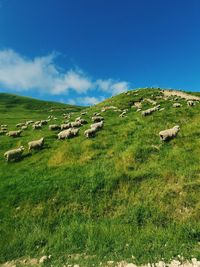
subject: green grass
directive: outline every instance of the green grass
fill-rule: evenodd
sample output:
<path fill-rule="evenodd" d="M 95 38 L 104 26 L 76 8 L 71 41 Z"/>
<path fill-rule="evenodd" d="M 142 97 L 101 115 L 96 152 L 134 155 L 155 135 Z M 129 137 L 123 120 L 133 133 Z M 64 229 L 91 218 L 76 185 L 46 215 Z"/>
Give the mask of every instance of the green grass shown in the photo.
<path fill-rule="evenodd" d="M 181 108 L 172 108 L 172 101 L 156 100 L 162 107 L 166 107 L 164 111 L 156 112 L 149 116 L 143 117 L 131 107 L 134 101 L 138 101 L 144 98 L 154 98 L 160 94 L 160 90 L 152 89 L 118 95 L 88 109 L 88 113 L 84 116 L 90 123 L 92 114 L 106 105 L 113 105 L 119 108 L 128 108 L 127 117 L 119 118 L 119 113 L 110 110 L 102 114 L 105 119 L 105 126 L 93 139 L 86 139 L 83 134 L 88 125 L 82 127 L 78 137 L 63 141 L 56 140 L 56 132 L 48 131 L 48 125 L 44 126 L 42 130 L 34 131 L 30 128 L 22 133 L 22 137 L 14 139 L 4 136 L 0 136 L 0 237 L 0 262 L 21 258 L 34 257 L 39 258 L 43 255 L 52 254 L 51 264 L 58 267 L 63 264 L 76 262 L 83 266 L 89 266 L 110 260 L 118 261 L 125 260 L 140 263 L 155 262 L 162 259 L 169 260 L 180 255 L 187 259 L 194 257 L 200 258 L 200 139 L 200 103 L 190 109 L 184 100 L 177 101 L 183 104 Z M 9 95 L 0 94 L 0 124 L 8 124 L 9 129 L 16 129 L 14 125 L 27 119 L 39 120 L 47 118 L 48 115 L 55 115 L 58 119 L 57 123 L 63 122 L 62 113 L 72 111 L 72 120 L 80 115 L 81 108 L 62 104 L 45 102 Z M 29 153 L 26 148 L 23 160 L 15 163 L 7 163 L 3 157 L 4 152 L 20 145 L 27 146 L 28 141 L 37 139 L 45 136 L 45 147 L 41 151 Z M 158 131 L 178 124 L 182 128 L 176 139 L 164 144 L 159 141 Z M 143 109 L 151 107 L 149 103 L 145 103 Z M 74 255 L 78 254 L 78 260 Z"/>

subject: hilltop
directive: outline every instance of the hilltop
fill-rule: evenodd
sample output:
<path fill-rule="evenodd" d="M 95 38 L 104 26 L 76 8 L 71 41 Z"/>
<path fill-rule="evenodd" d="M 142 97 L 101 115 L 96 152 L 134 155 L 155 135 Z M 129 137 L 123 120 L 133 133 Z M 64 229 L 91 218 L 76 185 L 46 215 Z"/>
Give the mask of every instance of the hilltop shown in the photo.
<path fill-rule="evenodd" d="M 104 127 L 93 138 L 87 139 L 84 135 L 84 131 L 89 128 L 87 124 L 81 127 L 78 136 L 67 140 L 57 140 L 57 132 L 49 131 L 47 124 L 40 130 L 34 131 L 31 126 L 23 132 L 21 137 L 14 139 L 5 135 L 0 136 L 0 204 L 1 232 L 0 263 L 17 259 L 40 258 L 44 255 L 53 255 L 46 265 L 59 266 L 78 263 L 82 266 L 97 266 L 108 261 L 118 262 L 123 260 L 140 264 L 162 260 L 168 261 L 179 256 L 185 259 L 200 258 L 200 197 L 200 137 L 200 105 L 196 99 L 194 106 L 189 107 L 186 99 L 179 94 L 164 95 L 163 90 L 147 88 L 135 90 L 112 97 L 92 107 L 85 108 L 50 102 L 46 102 L 12 95 L 0 94 L 0 124 L 7 124 L 10 131 L 16 129 L 16 124 L 30 119 L 34 121 L 46 119 L 50 114 L 58 118 L 54 121 L 50 121 L 49 124 L 61 124 L 64 120 L 63 113 L 71 113 L 70 122 L 81 116 L 91 124 L 91 118 L 94 113 L 100 113 L 104 118 Z M 26 149 L 22 160 L 12 163 L 7 163 L 3 156 L 6 150 L 24 145 Z M 180 125 L 180 131 L 176 138 L 165 143 L 160 141 L 159 131 Z M 27 142 L 45 137 L 45 146 L 41 151 L 27 152 Z M 160 105 L 159 110 L 148 116 L 142 116 L 141 112 L 154 106 Z M 177 108 L 173 108 L 173 102 L 182 104 Z M 186 93 L 190 97 L 200 94 Z M 124 116 L 120 116 L 124 111 Z"/>

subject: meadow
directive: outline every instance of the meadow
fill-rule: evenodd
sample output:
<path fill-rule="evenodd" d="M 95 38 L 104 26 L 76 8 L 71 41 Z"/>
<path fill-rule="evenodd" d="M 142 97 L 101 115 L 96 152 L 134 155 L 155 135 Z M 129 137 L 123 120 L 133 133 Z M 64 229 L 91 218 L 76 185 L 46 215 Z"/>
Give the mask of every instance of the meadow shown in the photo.
<path fill-rule="evenodd" d="M 16 259 L 39 258 L 44 255 L 53 255 L 45 266 L 60 266 L 77 263 L 81 266 L 97 266 L 110 260 L 118 262 L 124 260 L 140 264 L 162 260 L 168 261 L 177 257 L 187 259 L 194 257 L 200 259 L 200 103 L 190 108 L 184 99 L 177 100 L 183 105 L 179 108 L 173 108 L 173 97 L 167 100 L 155 98 L 161 94 L 159 89 L 142 89 L 112 97 L 93 107 L 79 107 L 57 103 L 47 102 L 5 94 L 0 94 L 0 124 L 7 124 L 9 129 L 16 129 L 15 124 L 31 119 L 36 120 L 45 119 L 50 115 L 54 115 L 59 119 L 53 123 L 60 124 L 63 120 L 62 114 L 72 112 L 72 122 L 83 110 L 88 112 L 83 116 L 90 124 L 93 112 L 100 112 L 103 106 L 115 106 L 121 109 L 128 109 L 127 116 L 120 118 L 119 113 L 109 109 L 101 114 L 105 120 L 103 129 L 97 133 L 96 137 L 88 139 L 83 134 L 88 125 L 82 127 L 77 137 L 64 141 L 57 140 L 57 132 L 49 131 L 48 125 L 43 126 L 42 130 L 34 130 L 30 127 L 22 133 L 22 137 L 12 138 L 4 135 L 0 137 L 0 263 Z M 139 101 L 145 98 L 155 99 L 165 109 L 145 117 L 131 107 L 135 101 Z M 7 163 L 3 155 L 7 150 L 23 145 L 26 147 L 22 160 L 12 163 Z M 178 124 L 181 131 L 176 138 L 166 143 L 161 143 L 158 132 Z M 40 151 L 27 152 L 27 142 L 45 137 L 45 147 Z M 151 104 L 144 102 L 142 109 L 150 108 Z"/>

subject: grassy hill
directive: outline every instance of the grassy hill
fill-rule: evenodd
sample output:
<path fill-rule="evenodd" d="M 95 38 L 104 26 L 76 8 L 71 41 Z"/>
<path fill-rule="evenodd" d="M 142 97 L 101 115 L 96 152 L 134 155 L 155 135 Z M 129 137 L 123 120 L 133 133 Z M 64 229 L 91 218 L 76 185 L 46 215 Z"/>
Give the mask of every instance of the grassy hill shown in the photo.
<path fill-rule="evenodd" d="M 93 112 L 100 112 L 104 106 L 115 106 L 119 109 L 128 109 L 127 116 L 119 118 L 120 111 L 108 110 L 101 113 L 105 120 L 104 128 L 93 138 L 87 140 L 83 134 L 88 125 L 82 126 L 78 137 L 63 141 L 57 140 L 57 132 L 48 131 L 48 125 L 37 131 L 33 131 L 31 127 L 23 132 L 21 137 L 13 139 L 4 135 L 0 136 L 0 245 L 0 263 L 21 258 L 39 258 L 43 255 L 52 255 L 51 260 L 45 266 L 63 266 L 64 264 L 77 263 L 81 266 L 99 266 L 100 262 L 127 260 L 138 264 L 157 261 L 163 259 L 167 261 L 179 255 L 187 259 L 194 257 L 200 258 L 200 103 L 192 107 L 188 107 L 185 99 L 177 99 L 183 105 L 179 108 L 173 108 L 174 97 L 166 99 L 158 98 L 163 93 L 158 89 L 141 89 L 113 97 L 91 108 L 86 108 L 87 114 L 83 116 L 90 124 Z M 16 129 L 15 124 L 30 119 L 35 120 L 46 119 L 48 115 L 55 115 L 59 119 L 55 122 L 60 124 L 63 120 L 62 113 L 72 112 L 71 121 L 80 115 L 82 108 L 60 104 L 46 102 L 4 94 L 0 94 L 0 124 L 7 124 L 10 130 Z M 22 161 L 7 164 L 3 156 L 5 151 L 23 145 L 27 148 L 27 142 L 45 137 L 45 147 L 41 151 L 29 153 L 26 148 Z M 132 107 L 134 103 L 146 98 L 150 98 L 156 100 L 164 110 L 155 112 L 148 116 L 144 117 Z M 176 138 L 166 143 L 161 143 L 158 132 L 178 124 L 181 131 Z M 142 111 L 153 106 L 145 100 L 142 104 Z"/>

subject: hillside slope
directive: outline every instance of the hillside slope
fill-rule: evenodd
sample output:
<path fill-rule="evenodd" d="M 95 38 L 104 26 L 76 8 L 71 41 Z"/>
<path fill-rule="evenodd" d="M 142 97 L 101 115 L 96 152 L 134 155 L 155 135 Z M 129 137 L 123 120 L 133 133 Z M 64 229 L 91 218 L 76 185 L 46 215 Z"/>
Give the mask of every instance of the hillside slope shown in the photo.
<path fill-rule="evenodd" d="M 162 259 L 169 260 L 179 255 L 187 259 L 194 257 L 200 258 L 200 158 L 200 103 L 188 108 L 186 99 L 173 96 L 165 97 L 160 89 L 142 89 L 124 93 L 106 100 L 98 105 L 84 110 L 88 113 L 82 116 L 91 124 L 91 118 L 94 112 L 100 112 L 105 121 L 103 129 L 99 131 L 94 138 L 87 139 L 83 133 L 89 126 L 83 125 L 77 137 L 63 141 L 57 140 L 57 132 L 49 131 L 48 125 L 43 126 L 42 130 L 34 131 L 30 127 L 22 133 L 22 137 L 13 139 L 4 135 L 0 136 L 0 204 L 1 232 L 0 262 L 21 258 L 34 257 L 39 258 L 43 255 L 52 254 L 49 264 L 56 266 L 77 262 L 83 266 L 99 265 L 100 262 L 125 260 L 140 263 L 155 262 Z M 13 109 L 9 110 L 10 103 L 7 97 L 0 96 L 1 113 L 0 124 L 7 124 L 10 130 L 16 129 L 15 125 L 27 119 L 37 120 L 46 119 L 48 115 L 54 115 L 59 119 L 50 123 L 62 123 L 66 107 L 62 105 L 48 107 L 45 112 L 46 104 L 40 101 L 32 106 L 25 99 L 15 106 L 16 101 L 12 103 Z M 14 163 L 7 163 L 3 156 L 6 151 L 24 144 L 26 149 L 22 160 Z M 172 127 L 179 124 L 181 130 L 177 137 L 165 144 L 160 141 L 158 133 L 162 130 Z M 142 116 L 135 106 L 141 101 L 142 111 L 153 106 L 146 98 L 156 101 L 164 110 L 157 111 L 148 116 Z M 45 137 L 45 146 L 41 151 L 27 152 L 27 142 Z M 81 108 L 72 107 L 71 121 L 80 116 Z M 178 108 L 173 107 L 174 102 L 179 102 L 182 106 Z M 125 108 L 127 111 L 124 117 L 118 117 Z"/>

